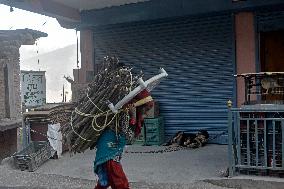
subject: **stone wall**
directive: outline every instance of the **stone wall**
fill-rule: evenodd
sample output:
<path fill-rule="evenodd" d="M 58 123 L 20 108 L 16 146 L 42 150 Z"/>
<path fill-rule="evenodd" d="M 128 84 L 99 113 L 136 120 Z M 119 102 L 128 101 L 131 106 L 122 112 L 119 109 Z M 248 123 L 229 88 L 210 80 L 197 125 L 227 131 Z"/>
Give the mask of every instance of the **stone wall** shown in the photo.
<path fill-rule="evenodd" d="M 18 144 L 17 137 L 17 129 L 21 124 L 21 104 L 20 81 L 21 81 L 20 74 L 20 57 L 19 48 L 23 45 L 33 45 L 36 39 L 40 37 L 46 37 L 48 34 L 32 30 L 26 29 L 20 30 L 1 30 L 0 33 L 0 99 L 0 160 L 6 157 L 11 155 L 17 151 Z M 15 122 L 17 123 L 15 126 Z"/>
<path fill-rule="evenodd" d="M 4 118 L 6 113 L 5 112 L 5 93 L 4 78 L 4 61 L 0 59 L 0 95 L 1 93 L 0 98 L 0 119 L 3 119 Z"/>
<path fill-rule="evenodd" d="M 15 46 L 18 44 L 13 42 L 10 43 L 6 42 L 4 47 L 3 45 L 0 52 L 0 91 L 2 95 L 0 97 L 0 119 L 3 118 L 7 118 L 16 119 L 20 117 L 21 117 L 21 109 L 20 86 L 20 71 L 19 56 L 20 58 L 19 50 L 20 46 Z M 5 81 L 4 68 L 7 67 L 8 71 L 8 91 L 5 91 Z M 6 112 L 9 112 L 8 115 L 7 117 Z M 9 94 L 9 96 L 5 95 Z M 1 41 L 0 44 L 1 46 Z"/>
<path fill-rule="evenodd" d="M 0 133 L 0 161 L 5 158 L 12 155 L 13 154 L 17 151 L 17 129 L 15 128 L 13 129 L 7 130 L 2 132 L 1 130 Z"/>
<path fill-rule="evenodd" d="M 26 29 L 18 30 L 1 30 L 0 35 L 0 95 L 0 120 L 6 118 L 17 119 L 21 117 L 21 112 L 20 79 L 20 57 L 19 48 L 23 45 L 33 45 L 36 39 L 40 37 L 46 37 L 47 34 L 38 31 Z M 5 94 L 5 88 L 4 67 L 7 66 L 8 70 L 8 90 Z M 9 115 L 6 115 L 7 113 L 8 111 Z"/>
<path fill-rule="evenodd" d="M 19 63 L 20 55 L 18 50 L 14 55 L 12 60 L 11 65 L 13 65 L 13 69 L 11 70 L 11 74 L 13 77 L 13 88 L 12 86 L 13 91 L 14 99 L 13 97 L 14 103 L 13 101 L 14 105 L 13 110 L 14 108 L 13 114 L 11 114 L 11 117 L 15 117 L 16 118 L 21 117 L 21 99 L 20 82 L 21 78 L 20 77 L 20 65 Z"/>

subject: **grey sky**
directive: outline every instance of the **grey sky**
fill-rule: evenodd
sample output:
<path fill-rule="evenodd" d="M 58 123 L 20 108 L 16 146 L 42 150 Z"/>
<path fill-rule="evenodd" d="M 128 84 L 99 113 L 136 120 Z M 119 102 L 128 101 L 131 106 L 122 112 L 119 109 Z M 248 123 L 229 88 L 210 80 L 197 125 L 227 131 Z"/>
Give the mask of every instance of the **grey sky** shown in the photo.
<path fill-rule="evenodd" d="M 22 29 L 27 28 L 41 31 L 47 33 L 49 37 L 41 38 L 37 41 L 37 45 L 29 46 L 22 46 L 20 50 L 21 58 L 20 57 L 21 67 L 22 70 L 39 70 L 44 71 L 52 59 L 48 59 L 49 52 L 56 51 L 60 49 L 64 48 L 71 45 L 75 48 L 77 47 L 71 44 L 76 44 L 76 34 L 75 30 L 67 29 L 62 28 L 59 24 L 55 18 L 52 18 L 38 14 L 14 8 L 14 12 L 10 12 L 10 7 L 0 4 L 0 17 L 1 19 L 0 30 L 7 30 Z M 63 75 L 69 75 L 73 77 L 72 73 L 72 69 L 76 68 L 76 56 L 74 56 L 74 52 L 76 55 L 76 50 L 69 51 L 72 54 L 66 54 L 66 61 L 63 60 L 61 63 L 66 65 L 66 69 L 59 70 L 54 67 L 54 70 L 50 69 L 46 72 L 47 86 L 47 102 L 59 102 L 62 98 L 60 94 L 63 85 L 63 83 L 69 92 L 67 99 L 70 99 L 71 92 L 70 88 L 70 84 L 63 79 Z M 51 76 L 53 71 L 57 71 L 58 77 L 56 81 L 52 78 L 47 76 Z M 45 54 L 45 61 L 39 61 L 39 64 L 37 64 L 37 59 L 41 57 Z M 50 58 L 54 58 L 54 56 L 50 56 Z M 36 61 L 35 63 L 30 61 Z"/>

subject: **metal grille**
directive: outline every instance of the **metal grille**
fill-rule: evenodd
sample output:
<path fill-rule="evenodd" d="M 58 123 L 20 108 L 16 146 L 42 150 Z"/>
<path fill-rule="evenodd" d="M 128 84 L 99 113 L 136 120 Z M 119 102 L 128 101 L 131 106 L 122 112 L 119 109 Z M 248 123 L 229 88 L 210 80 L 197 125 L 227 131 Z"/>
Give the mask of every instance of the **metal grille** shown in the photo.
<path fill-rule="evenodd" d="M 168 72 L 169 77 L 164 81 L 153 91 L 153 95 L 160 103 L 161 113 L 165 119 L 165 131 L 167 135 L 171 135 L 180 130 L 187 131 L 195 131 L 199 129 L 206 129 L 212 133 L 217 133 L 227 129 L 227 114 L 226 101 L 233 98 L 233 83 L 232 32 L 232 26 L 231 15 L 228 14 L 199 17 L 192 17 L 154 21 L 130 23 L 98 27 L 94 27 L 94 42 L 95 64 L 99 64 L 105 55 L 116 55 L 124 64 L 133 66 L 136 70 L 143 70 L 146 75 L 144 80 L 156 74 L 161 66 Z"/>
<path fill-rule="evenodd" d="M 236 169 L 239 171 L 246 170 L 263 170 L 284 171 L 284 158 L 283 154 L 284 148 L 284 112 L 283 105 L 278 105 L 251 105 L 238 109 L 232 109 L 229 113 L 229 129 L 230 133 L 229 150 L 229 157 L 231 157 L 230 163 L 232 170 L 231 174 L 233 174 Z"/>

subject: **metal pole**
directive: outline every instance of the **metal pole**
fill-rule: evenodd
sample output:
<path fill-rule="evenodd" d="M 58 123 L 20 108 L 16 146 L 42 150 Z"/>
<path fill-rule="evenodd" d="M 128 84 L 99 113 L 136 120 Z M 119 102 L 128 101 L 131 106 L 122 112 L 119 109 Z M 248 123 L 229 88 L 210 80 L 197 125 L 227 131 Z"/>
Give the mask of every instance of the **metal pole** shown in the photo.
<path fill-rule="evenodd" d="M 272 159 L 273 163 L 272 161 L 272 167 L 275 168 L 276 166 L 276 140 L 275 136 L 276 138 L 275 134 L 276 130 L 275 132 L 275 121 L 274 119 L 272 123 L 273 129 L 273 154 Z"/>
<path fill-rule="evenodd" d="M 282 119 L 281 122 L 281 131 L 282 135 L 281 133 L 282 137 L 282 143 L 281 141 L 282 145 L 282 149 L 281 153 L 282 159 L 282 167 L 284 170 L 284 122 Z"/>
<path fill-rule="evenodd" d="M 268 161 L 267 157 L 268 159 L 267 152 L 267 120 L 264 120 L 264 165 L 266 169 L 268 166 L 267 159 Z"/>
<path fill-rule="evenodd" d="M 231 106 L 232 108 L 232 102 L 230 99 L 227 103 L 228 109 L 228 153 L 229 169 L 229 177 L 232 177 L 234 173 L 233 172 L 234 161 L 233 158 L 233 149 L 232 151 L 233 143 L 233 136 L 232 115 Z"/>
<path fill-rule="evenodd" d="M 27 147 L 28 141 L 27 136 L 27 132 L 26 125 L 24 120 L 23 118 L 22 125 L 22 140 L 21 149 L 19 150 L 25 149 L 23 148 Z"/>
<path fill-rule="evenodd" d="M 63 83 L 63 87 L 62 98 L 62 102 L 64 102 L 65 91 L 64 90 L 64 85 Z"/>
<path fill-rule="evenodd" d="M 247 128 L 247 132 L 246 135 L 247 133 L 247 138 L 246 143 L 247 141 L 247 147 L 246 145 L 247 149 L 247 165 L 250 166 L 251 165 L 250 158 L 251 158 L 250 155 L 250 119 L 248 119 L 247 121 L 246 130 Z"/>
<path fill-rule="evenodd" d="M 241 156 L 241 137 L 240 122 L 240 112 L 237 112 L 237 118 L 234 120 L 236 120 L 235 122 L 237 126 L 237 138 L 236 136 L 237 142 L 237 165 L 242 165 Z"/>
<path fill-rule="evenodd" d="M 255 157 L 256 167 L 258 167 L 259 157 L 259 148 L 258 143 L 259 145 L 258 136 L 258 122 L 259 121 L 255 120 L 255 144 L 256 150 Z"/>

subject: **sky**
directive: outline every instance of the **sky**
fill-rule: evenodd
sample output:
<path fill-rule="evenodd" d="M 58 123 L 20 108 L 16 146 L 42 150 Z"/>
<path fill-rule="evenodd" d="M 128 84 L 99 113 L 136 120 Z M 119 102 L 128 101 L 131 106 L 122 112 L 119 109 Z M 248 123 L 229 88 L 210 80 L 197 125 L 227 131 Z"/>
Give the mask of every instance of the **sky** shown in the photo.
<path fill-rule="evenodd" d="M 13 12 L 10 12 L 10 6 L 0 5 L 0 30 L 9 30 L 22 29 L 27 28 L 37 30 L 47 33 L 48 37 L 41 38 L 37 40 L 37 45 L 23 46 L 20 49 L 20 62 L 21 70 L 30 70 L 39 71 L 37 70 L 45 71 L 44 68 L 48 66 L 48 61 L 43 62 L 39 60 L 39 65 L 38 63 L 23 61 L 26 60 L 36 60 L 37 55 L 39 57 L 44 54 L 72 45 L 76 48 L 76 35 L 76 31 L 72 29 L 66 29 L 61 27 L 55 18 L 53 18 L 42 15 L 19 9 L 15 8 Z M 67 66 L 68 70 L 62 70 L 62 73 L 58 73 L 60 80 L 55 82 L 47 76 L 51 75 L 46 71 L 47 91 L 47 102 L 59 102 L 62 100 L 61 93 L 64 84 L 65 90 L 69 91 L 67 97 L 67 102 L 71 97 L 71 87 L 69 83 L 62 77 L 67 74 L 73 78 L 72 69 L 77 68 L 76 57 L 73 53 L 70 57 L 66 57 Z M 71 56 L 75 60 L 69 60 Z M 49 69 L 49 72 L 52 72 L 52 69 Z M 49 86 L 53 87 L 52 91 Z M 77 35 L 79 36 L 79 32 Z M 56 85 L 58 86 L 51 86 Z"/>

